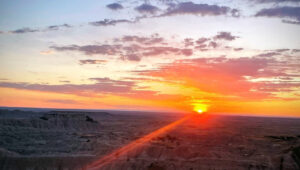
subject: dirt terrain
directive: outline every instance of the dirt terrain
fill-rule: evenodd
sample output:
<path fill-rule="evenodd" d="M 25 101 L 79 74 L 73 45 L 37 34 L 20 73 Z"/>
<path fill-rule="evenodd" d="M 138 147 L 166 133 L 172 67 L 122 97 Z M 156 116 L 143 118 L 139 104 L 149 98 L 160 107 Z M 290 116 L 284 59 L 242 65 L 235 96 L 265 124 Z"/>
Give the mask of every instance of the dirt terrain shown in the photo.
<path fill-rule="evenodd" d="M 192 116 L 182 123 L 165 133 L 154 138 L 148 142 L 131 150 L 131 151 L 115 158 L 107 163 L 99 166 L 95 166 L 91 169 L 138 169 L 161 170 L 197 170 L 201 169 L 205 170 L 210 169 L 220 170 L 227 169 L 292 169 L 290 170 L 299 169 L 300 126 L 300 119 L 281 118 L 245 117 L 233 116 L 201 115 L 203 116 Z"/>
<path fill-rule="evenodd" d="M 161 127 L 179 118 L 167 116 L 131 115 L 113 114 L 105 112 L 74 112 L 66 111 L 34 112 L 13 110 L 15 111 L 0 110 L 0 169 L 76 169 L 83 169 L 87 163 L 108 153 Z"/>
<path fill-rule="evenodd" d="M 101 169 L 120 169 L 179 170 L 214 169 L 218 170 L 225 169 L 299 169 L 300 135 L 300 119 L 286 118 L 276 118 L 206 115 L 195 115 L 182 118 L 184 116 L 148 115 L 131 115 L 113 114 L 105 112 L 92 113 L 88 112 L 69 112 L 65 111 L 55 112 L 30 112 L 1 110 L 0 117 L 0 169 Z M 181 118 L 186 120 L 180 122 Z"/>

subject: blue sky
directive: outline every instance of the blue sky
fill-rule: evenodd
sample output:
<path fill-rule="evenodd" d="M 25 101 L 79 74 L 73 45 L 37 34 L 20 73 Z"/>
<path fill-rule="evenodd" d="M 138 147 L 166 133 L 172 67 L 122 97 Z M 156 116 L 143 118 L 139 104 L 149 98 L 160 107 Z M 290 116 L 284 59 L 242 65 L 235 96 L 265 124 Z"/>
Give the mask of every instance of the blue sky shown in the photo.
<path fill-rule="evenodd" d="M 3 0 L 1 2 L 0 11 L 1 19 L 0 24 L 1 28 L 7 30 L 12 29 L 16 29 L 24 27 L 41 27 L 53 25 L 63 24 L 67 22 L 74 24 L 86 23 L 86 22 L 101 18 L 105 14 L 103 8 L 106 4 L 105 1 L 87 0 L 88 1 L 72 0 L 63 0 L 65 1 L 55 0 L 51 1 L 43 0 L 15 1 Z"/>

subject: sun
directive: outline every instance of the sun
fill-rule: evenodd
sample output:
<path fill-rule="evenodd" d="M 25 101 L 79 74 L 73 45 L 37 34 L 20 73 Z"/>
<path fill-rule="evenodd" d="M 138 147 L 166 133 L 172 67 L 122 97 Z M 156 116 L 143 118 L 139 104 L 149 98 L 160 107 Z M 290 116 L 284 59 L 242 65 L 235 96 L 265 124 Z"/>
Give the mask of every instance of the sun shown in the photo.
<path fill-rule="evenodd" d="M 207 104 L 199 103 L 195 103 L 193 104 L 194 108 L 193 107 L 194 112 L 196 112 L 198 114 L 202 114 L 206 113 L 208 109 L 208 105 Z"/>
<path fill-rule="evenodd" d="M 197 111 L 198 114 L 202 114 L 203 112 L 203 110 L 199 109 Z"/>

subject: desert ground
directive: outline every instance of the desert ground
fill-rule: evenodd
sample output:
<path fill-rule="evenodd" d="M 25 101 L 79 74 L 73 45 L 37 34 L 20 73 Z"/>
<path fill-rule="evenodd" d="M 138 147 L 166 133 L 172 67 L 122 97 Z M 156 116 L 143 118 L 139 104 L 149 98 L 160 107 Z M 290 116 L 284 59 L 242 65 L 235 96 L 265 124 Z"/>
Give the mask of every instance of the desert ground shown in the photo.
<path fill-rule="evenodd" d="M 65 169 L 74 170 L 78 169 L 137 170 L 141 169 L 156 170 L 181 170 L 214 169 L 218 170 L 229 169 L 299 169 L 300 149 L 300 119 L 290 118 L 253 117 L 239 116 L 229 116 L 209 114 L 198 115 L 146 114 L 139 113 L 133 114 L 118 112 L 54 111 L 47 111 L 39 112 L 1 109 L 0 114 L 0 169 L 9 170 L 21 169 L 40 170 Z"/>

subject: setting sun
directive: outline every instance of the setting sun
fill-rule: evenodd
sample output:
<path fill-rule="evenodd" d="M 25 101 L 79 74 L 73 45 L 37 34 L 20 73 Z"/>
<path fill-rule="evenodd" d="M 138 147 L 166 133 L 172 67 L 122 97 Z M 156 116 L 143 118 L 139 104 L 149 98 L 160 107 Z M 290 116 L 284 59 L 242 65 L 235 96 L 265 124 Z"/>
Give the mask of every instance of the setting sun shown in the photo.
<path fill-rule="evenodd" d="M 201 103 L 201 101 L 197 101 L 192 105 L 194 106 L 193 110 L 199 114 L 202 114 L 207 111 L 208 105 L 206 104 Z"/>
<path fill-rule="evenodd" d="M 204 112 L 200 109 L 198 110 L 197 111 L 198 114 L 202 114 Z"/>
<path fill-rule="evenodd" d="M 0 0 L 0 170 L 31 169 L 113 170 L 124 169 L 294 169 L 300 169 L 300 0 L 246 0 L 242 1 L 226 0 L 72 0 Z"/>

